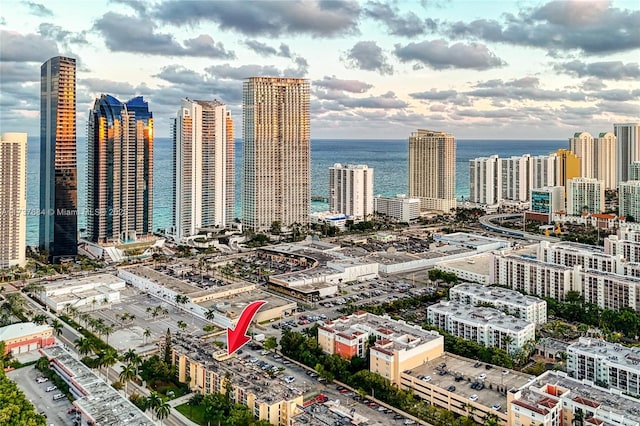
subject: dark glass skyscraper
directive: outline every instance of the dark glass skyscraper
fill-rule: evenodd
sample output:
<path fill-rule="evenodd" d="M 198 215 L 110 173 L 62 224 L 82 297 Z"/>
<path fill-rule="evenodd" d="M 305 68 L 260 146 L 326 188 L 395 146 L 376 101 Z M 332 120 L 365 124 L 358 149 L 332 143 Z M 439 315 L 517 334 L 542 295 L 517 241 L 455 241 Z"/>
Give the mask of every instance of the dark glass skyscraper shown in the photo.
<path fill-rule="evenodd" d="M 76 59 L 58 56 L 50 59 L 41 66 L 41 107 L 40 208 L 40 217 L 39 242 L 41 247 L 49 253 L 49 261 L 58 262 L 66 258 L 74 258 L 77 254 L 77 171 L 76 148 Z"/>
<path fill-rule="evenodd" d="M 119 243 L 135 241 L 138 236 L 152 234 L 153 184 L 153 118 L 147 103 L 140 96 L 123 103 L 111 95 L 102 95 L 95 103 L 90 113 L 88 124 L 88 194 L 87 231 L 89 240 L 98 243 Z"/>

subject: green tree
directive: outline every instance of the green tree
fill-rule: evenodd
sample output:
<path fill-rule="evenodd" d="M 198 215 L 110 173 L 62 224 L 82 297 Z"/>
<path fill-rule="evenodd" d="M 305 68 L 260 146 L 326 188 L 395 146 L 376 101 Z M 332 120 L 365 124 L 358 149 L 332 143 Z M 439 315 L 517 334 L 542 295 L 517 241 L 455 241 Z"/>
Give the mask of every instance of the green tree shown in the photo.
<path fill-rule="evenodd" d="M 91 353 L 95 350 L 95 346 L 91 340 L 88 338 L 82 337 L 80 338 L 75 340 L 74 343 L 78 351 L 81 355 L 87 355 Z"/>
<path fill-rule="evenodd" d="M 119 375 L 120 380 L 124 383 L 125 389 L 125 394 L 126 396 L 128 386 L 128 382 L 132 380 L 137 376 L 137 372 L 136 368 L 133 364 L 121 365 L 121 371 Z"/>
<path fill-rule="evenodd" d="M 276 349 L 278 345 L 277 340 L 275 336 L 271 336 L 267 338 L 266 339 L 263 344 L 264 349 L 268 350 L 272 351 L 270 350 Z"/>
<path fill-rule="evenodd" d="M 200 393 L 195 393 L 194 395 L 190 397 L 187 403 L 189 405 L 190 409 L 190 417 L 192 417 L 192 410 L 194 406 L 198 406 L 202 403 L 204 399 L 204 395 Z"/>
<path fill-rule="evenodd" d="M 164 401 L 161 400 L 160 404 L 155 408 L 155 412 L 157 417 L 160 421 L 161 426 L 163 423 L 163 419 L 167 418 L 169 416 L 171 409 L 171 407 L 168 402 Z"/>
<path fill-rule="evenodd" d="M 172 345 L 171 340 L 172 338 L 171 333 L 169 328 L 167 328 L 167 330 L 164 341 L 163 353 L 163 357 L 164 361 L 167 365 L 171 365 L 172 363 Z"/>
<path fill-rule="evenodd" d="M 60 336 L 62 332 L 64 326 L 63 325 L 58 319 L 54 319 L 51 324 L 51 326 L 58 337 L 59 336 Z"/>

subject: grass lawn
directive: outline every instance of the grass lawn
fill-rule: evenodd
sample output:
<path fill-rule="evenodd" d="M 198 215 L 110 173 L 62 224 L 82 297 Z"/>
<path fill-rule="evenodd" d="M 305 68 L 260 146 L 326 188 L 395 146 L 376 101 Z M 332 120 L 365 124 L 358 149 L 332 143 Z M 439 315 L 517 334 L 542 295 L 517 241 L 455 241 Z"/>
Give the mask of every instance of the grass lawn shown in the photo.
<path fill-rule="evenodd" d="M 206 425 L 207 423 L 205 417 L 204 405 L 193 406 L 193 408 L 186 403 L 175 407 L 175 408 L 186 417 L 192 421 L 200 425 Z"/>

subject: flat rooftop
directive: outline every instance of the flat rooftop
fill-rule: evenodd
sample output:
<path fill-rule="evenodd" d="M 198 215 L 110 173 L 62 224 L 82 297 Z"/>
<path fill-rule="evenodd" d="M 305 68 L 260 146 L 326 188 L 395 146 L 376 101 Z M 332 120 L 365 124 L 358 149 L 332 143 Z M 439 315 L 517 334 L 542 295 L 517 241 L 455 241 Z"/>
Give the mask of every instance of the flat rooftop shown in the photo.
<path fill-rule="evenodd" d="M 220 299 L 215 299 L 199 303 L 198 304 L 206 308 L 211 308 L 223 313 L 228 317 L 233 318 L 241 313 L 244 308 L 251 303 L 257 300 L 262 300 L 268 302 L 263 308 L 270 309 L 286 306 L 297 303 L 259 289 L 256 289 L 250 292 L 244 292 Z"/>
<path fill-rule="evenodd" d="M 519 388 L 525 385 L 530 381 L 532 376 L 513 370 L 491 365 L 490 369 L 486 368 L 487 363 L 479 362 L 448 353 L 441 356 L 408 371 L 403 372 L 401 376 L 401 382 L 406 385 L 408 380 L 423 384 L 417 376 L 431 376 L 429 384 L 446 390 L 450 386 L 455 386 L 455 394 L 467 398 L 474 394 L 478 395 L 477 403 L 490 407 L 496 404 L 501 405 L 501 413 L 507 410 L 506 404 L 507 398 L 505 393 L 500 391 L 500 389 L 508 390 L 514 388 Z M 471 383 L 481 381 L 485 384 L 482 390 L 471 389 Z M 440 375 L 441 370 L 447 371 L 446 375 Z M 483 379 L 477 378 L 482 374 L 487 376 Z M 454 381 L 456 376 L 460 378 L 459 382 Z M 444 363 L 445 367 L 439 367 Z"/>
<path fill-rule="evenodd" d="M 420 326 L 408 324 L 402 320 L 395 320 L 386 315 L 380 316 L 362 311 L 359 311 L 350 316 L 344 316 L 333 320 L 325 321 L 321 327 L 325 329 L 334 331 L 337 334 L 349 336 L 355 333 L 370 332 L 374 332 L 379 335 L 383 335 L 385 339 L 393 343 L 395 349 L 403 349 L 412 348 L 419 345 L 442 337 L 440 334 L 434 331 L 422 329 Z"/>
<path fill-rule="evenodd" d="M 140 265 L 136 265 L 123 268 L 131 273 L 154 282 L 161 284 L 177 293 L 189 296 L 193 293 L 200 292 L 203 290 L 196 286 L 190 284 L 157 271 L 149 267 Z"/>
<path fill-rule="evenodd" d="M 521 306 L 529 306 L 538 304 L 544 302 L 542 299 L 528 295 L 524 295 L 517 291 L 498 287 L 491 287 L 468 283 L 465 283 L 454 286 L 451 290 L 457 292 L 461 292 L 488 300 L 495 301 L 505 304 Z"/>
<path fill-rule="evenodd" d="M 523 319 L 508 315 L 501 311 L 493 308 L 485 307 L 478 307 L 453 301 L 443 301 L 428 307 L 428 310 L 433 310 L 439 312 L 449 313 L 452 317 L 462 321 L 466 321 L 473 324 L 491 324 L 492 326 L 508 330 L 519 331 L 531 325 L 532 323 Z"/>
<path fill-rule="evenodd" d="M 107 286 L 115 284 L 122 284 L 125 282 L 120 278 L 110 274 L 96 274 L 84 277 L 69 279 L 54 281 L 47 283 L 43 283 L 47 293 L 63 288 L 67 288 L 75 286 L 94 285 L 103 285 Z"/>
<path fill-rule="evenodd" d="M 153 426 L 157 424 L 150 419 L 131 402 L 97 376 L 86 366 L 74 358 L 65 350 L 58 346 L 40 349 L 48 358 L 55 358 L 65 368 L 77 385 L 90 394 L 75 400 L 74 404 L 94 420 L 96 424 L 104 425 Z"/>
<path fill-rule="evenodd" d="M 638 407 L 638 400 L 627 396 L 615 391 L 610 391 L 606 389 L 594 386 L 569 377 L 565 373 L 554 371 L 548 371 L 522 388 L 522 395 L 520 400 L 534 404 L 547 394 L 539 390 L 547 384 L 551 384 L 570 391 L 569 398 L 575 401 L 578 398 L 597 404 L 598 411 L 604 411 L 613 413 L 636 421 L 640 421 L 640 407 Z"/>
<path fill-rule="evenodd" d="M 501 243 L 502 244 L 508 245 L 508 241 L 503 239 L 486 237 L 468 233 L 460 232 L 446 234 L 435 236 L 436 241 L 448 242 L 449 244 L 462 245 L 471 248 L 477 248 L 489 244 Z"/>
<path fill-rule="evenodd" d="M 450 267 L 467 272 L 476 274 L 489 275 L 490 271 L 491 257 L 487 252 L 482 254 L 465 258 L 439 262 L 438 265 Z"/>
<path fill-rule="evenodd" d="M 603 340 L 581 337 L 578 342 L 568 346 L 567 350 L 573 350 L 591 354 L 599 358 L 606 358 L 610 364 L 617 365 L 627 370 L 630 369 L 640 371 L 640 347 L 630 347 L 624 346 L 618 343 L 611 343 Z"/>

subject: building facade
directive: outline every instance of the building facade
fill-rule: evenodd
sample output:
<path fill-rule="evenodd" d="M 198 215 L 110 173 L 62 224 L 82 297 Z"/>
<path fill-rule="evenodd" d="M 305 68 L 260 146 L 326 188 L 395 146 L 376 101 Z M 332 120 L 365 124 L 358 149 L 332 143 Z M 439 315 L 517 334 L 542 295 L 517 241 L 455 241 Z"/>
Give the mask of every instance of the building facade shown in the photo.
<path fill-rule="evenodd" d="M 243 227 L 255 231 L 269 230 L 275 221 L 285 228 L 297 224 L 304 226 L 308 225 L 310 209 L 310 136 L 309 103 L 310 86 L 308 80 L 292 78 L 252 77 L 245 81 L 243 87 L 243 154 L 242 219 Z"/>
<path fill-rule="evenodd" d="M 580 215 L 584 212 L 593 213 L 602 213 L 605 209 L 605 189 L 604 182 L 594 178 L 574 178 L 567 181 L 567 189 L 566 212 L 570 215 Z"/>
<path fill-rule="evenodd" d="M 629 180 L 640 180 L 640 161 L 635 161 L 630 164 L 629 169 Z"/>
<path fill-rule="evenodd" d="M 640 123 L 616 123 L 614 126 L 614 134 L 617 140 L 617 183 L 630 180 L 629 175 L 629 166 L 635 161 L 640 161 Z"/>
<path fill-rule="evenodd" d="M 500 188 L 501 176 L 499 172 L 499 159 L 497 155 L 491 155 L 493 156 L 476 158 L 469 161 L 470 195 L 470 201 L 476 203 L 490 205 L 497 204 L 501 199 L 498 188 Z"/>
<path fill-rule="evenodd" d="M 605 189 L 616 189 L 617 185 L 617 163 L 616 136 L 611 132 L 602 132 L 594 139 L 595 145 L 595 160 L 594 162 L 595 178 L 604 181 Z"/>
<path fill-rule="evenodd" d="M 547 305 L 546 301 L 533 296 L 524 295 L 518 291 L 506 289 L 498 287 L 490 287 L 474 284 L 460 284 L 450 289 L 449 295 L 450 300 L 469 305 L 476 306 L 482 304 L 491 305 L 495 308 L 508 314 L 536 324 L 545 324 L 547 321 Z"/>
<path fill-rule="evenodd" d="M 640 220 L 640 180 L 620 182 L 618 195 L 619 197 L 619 216 L 623 216 L 627 218 L 631 217 L 635 220 Z"/>
<path fill-rule="evenodd" d="M 564 186 L 553 186 L 551 187 L 544 187 L 531 189 L 531 202 L 529 212 L 536 216 L 538 216 L 548 223 L 551 219 L 553 213 L 565 209 L 565 203 Z"/>
<path fill-rule="evenodd" d="M 552 187 L 557 185 L 556 168 L 557 154 L 551 154 L 549 155 L 543 155 L 531 157 L 529 160 L 530 175 L 530 188 L 533 189 L 548 187 Z"/>
<path fill-rule="evenodd" d="M 374 169 L 370 168 L 365 165 L 344 165 L 337 163 L 329 169 L 329 209 L 331 213 L 335 213 L 347 215 L 352 217 L 356 220 L 369 220 L 374 211 L 373 200 Z"/>
<path fill-rule="evenodd" d="M 400 194 L 395 197 L 388 197 L 376 196 L 374 199 L 374 211 L 375 213 L 389 217 L 399 221 L 407 223 L 420 217 L 420 199 L 416 198 L 407 198 L 405 194 Z"/>
<path fill-rule="evenodd" d="M 40 157 L 40 213 L 39 220 L 39 246 L 48 253 L 48 260 L 54 262 L 77 257 L 77 193 L 78 189 L 76 147 L 76 58 L 58 56 L 50 59 L 41 66 Z"/>
<path fill-rule="evenodd" d="M 499 172 L 501 176 L 498 187 L 500 192 L 500 196 L 501 200 L 521 201 L 522 202 L 529 200 L 530 190 L 530 169 L 529 165 L 530 159 L 529 155 L 515 156 L 499 159 Z"/>
<path fill-rule="evenodd" d="M 136 97 L 124 103 L 112 96 L 103 94 L 95 103 L 89 114 L 88 127 L 88 146 L 87 233 L 88 240 L 97 243 L 126 242 L 136 241 L 137 237 L 153 233 L 153 116 L 142 97 Z"/>
<path fill-rule="evenodd" d="M 555 185 L 566 187 L 568 180 L 581 177 L 582 173 L 581 168 L 581 160 L 577 155 L 570 151 L 565 149 L 559 149 L 556 153 L 556 181 Z"/>
<path fill-rule="evenodd" d="M 439 328 L 457 337 L 472 341 L 487 347 L 496 347 L 504 350 L 511 354 L 515 353 L 526 345 L 535 340 L 535 324 L 526 320 L 512 316 L 493 308 L 473 306 L 453 301 L 444 301 L 427 307 L 427 320 L 429 324 Z"/>
<path fill-rule="evenodd" d="M 414 198 L 419 198 L 421 202 L 421 210 L 437 210 L 447 213 L 456 208 L 455 185 L 456 140 L 453 135 L 438 131 L 420 129 L 409 136 L 409 197 Z"/>
<path fill-rule="evenodd" d="M 595 169 L 596 156 L 594 138 L 589 132 L 576 132 L 572 138 L 569 138 L 569 147 L 570 151 L 580 158 L 581 177 L 592 178 L 596 178 Z"/>
<path fill-rule="evenodd" d="M 55 344 L 55 340 L 53 334 L 53 328 L 48 325 L 36 325 L 36 323 L 26 322 L 24 323 L 17 323 L 8 325 L 0 328 L 0 341 L 4 341 L 5 345 L 5 353 L 15 355 L 22 354 Z"/>
<path fill-rule="evenodd" d="M 24 267 L 26 263 L 26 216 L 27 212 L 26 195 L 26 179 L 27 133 L 3 133 L 0 137 L 0 269 L 16 266 Z"/>
<path fill-rule="evenodd" d="M 173 127 L 174 160 L 173 165 L 174 190 L 173 205 L 173 222 L 175 241 L 181 241 L 185 238 L 197 235 L 203 229 L 230 227 L 234 219 L 234 153 L 233 122 L 225 105 L 217 101 L 207 101 L 184 99 Z"/>

